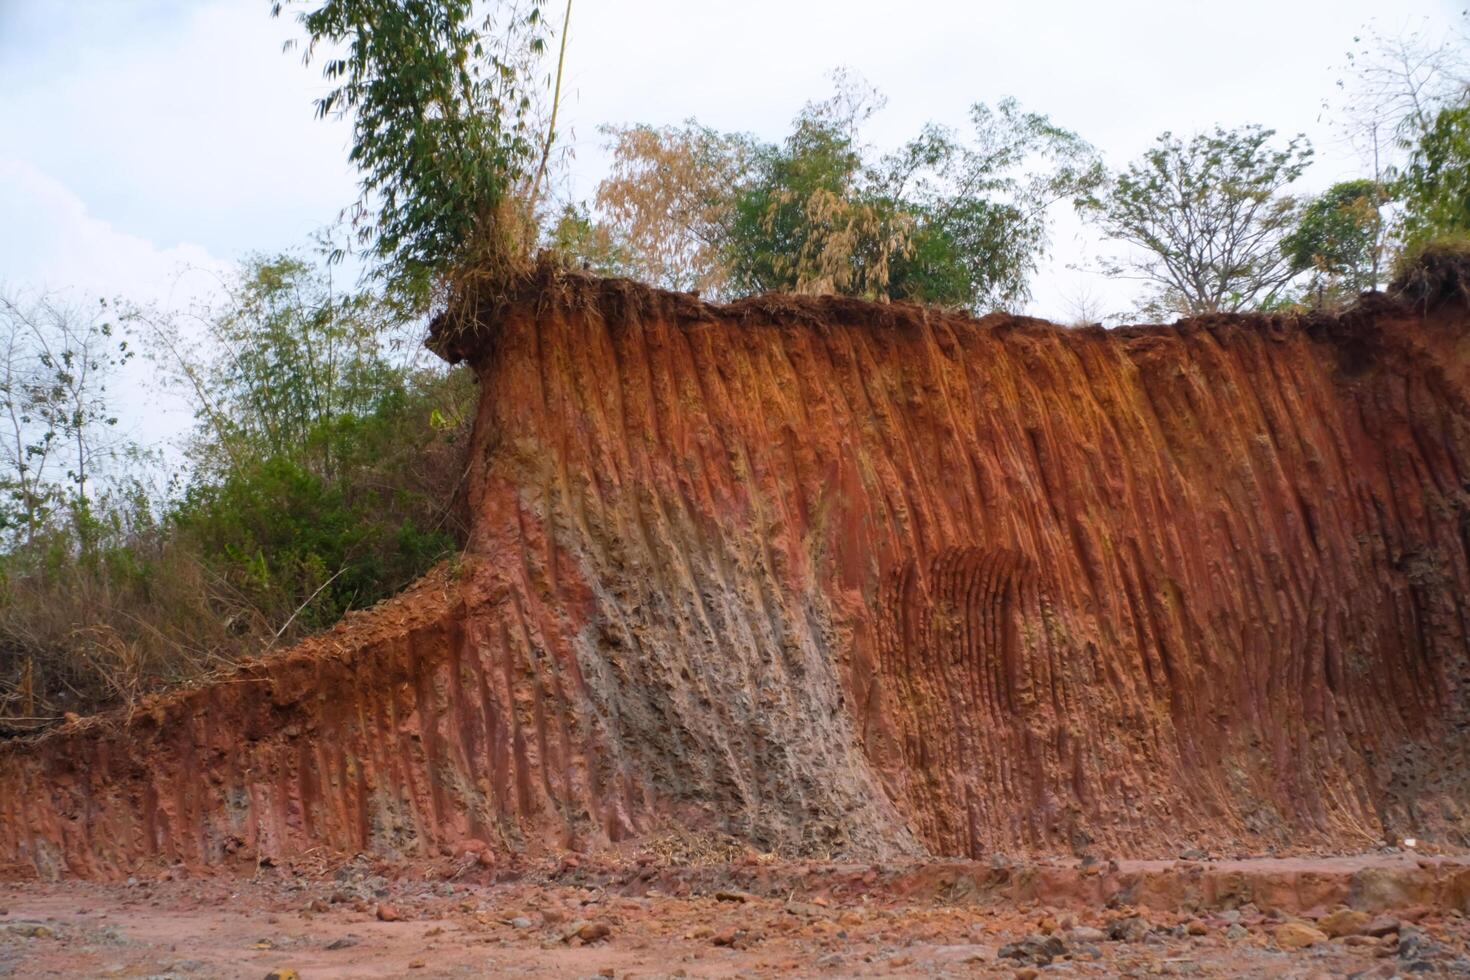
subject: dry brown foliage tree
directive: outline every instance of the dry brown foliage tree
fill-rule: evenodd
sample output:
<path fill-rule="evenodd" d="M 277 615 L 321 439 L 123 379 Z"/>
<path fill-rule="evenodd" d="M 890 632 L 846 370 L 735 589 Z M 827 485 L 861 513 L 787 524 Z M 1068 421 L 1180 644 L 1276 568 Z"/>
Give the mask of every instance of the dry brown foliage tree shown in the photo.
<path fill-rule="evenodd" d="M 717 296 L 726 293 L 729 281 L 728 267 L 722 254 L 723 237 L 730 222 L 731 190 L 748 171 L 752 143 L 746 136 L 720 133 L 691 120 L 679 127 L 655 127 L 644 125 L 602 127 L 614 153 L 610 175 L 599 185 L 595 203 L 627 255 L 628 271 L 637 278 L 668 289 L 699 291 Z"/>

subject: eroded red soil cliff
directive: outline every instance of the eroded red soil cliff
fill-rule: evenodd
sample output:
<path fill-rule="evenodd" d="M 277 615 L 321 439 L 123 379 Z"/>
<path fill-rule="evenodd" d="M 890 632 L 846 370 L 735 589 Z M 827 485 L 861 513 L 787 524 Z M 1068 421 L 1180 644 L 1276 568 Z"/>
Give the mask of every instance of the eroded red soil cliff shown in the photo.
<path fill-rule="evenodd" d="M 673 826 L 731 832 L 766 850 L 865 856 L 1105 850 L 1125 856 L 1173 855 L 1182 847 L 1359 849 L 1398 833 L 1459 845 L 1470 836 L 1467 685 L 1470 681 L 1470 318 L 1460 309 L 1423 316 L 1380 296 L 1337 318 L 1222 318 L 1108 331 L 839 300 L 758 299 L 720 308 L 629 284 L 561 277 L 437 340 L 448 356 L 470 360 L 483 385 L 467 483 L 475 532 L 464 561 L 319 639 L 131 717 L 87 722 L 0 751 L 0 863 L 49 873 L 116 874 L 148 858 L 214 863 L 229 857 L 368 850 L 412 856 L 476 839 L 501 852 L 588 848 Z"/>

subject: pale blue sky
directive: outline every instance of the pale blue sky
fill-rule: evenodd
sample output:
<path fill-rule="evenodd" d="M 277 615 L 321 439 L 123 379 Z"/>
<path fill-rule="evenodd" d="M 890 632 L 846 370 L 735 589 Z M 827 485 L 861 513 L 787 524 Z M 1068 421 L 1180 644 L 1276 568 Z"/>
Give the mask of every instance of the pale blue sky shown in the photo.
<path fill-rule="evenodd" d="M 1355 35 L 1372 20 L 1388 34 L 1425 23 L 1457 24 L 1464 4 L 1444 0 L 1234 0 L 1228 3 L 1140 0 L 1004 3 L 942 2 L 919 6 L 866 0 L 703 2 L 684 0 L 579 0 L 574 9 L 564 112 L 576 139 L 571 186 L 590 196 L 604 163 L 595 127 L 602 122 L 676 122 L 692 114 L 714 126 L 779 138 L 803 101 L 826 94 L 830 69 L 847 64 L 886 92 L 890 103 L 870 129 L 875 143 L 896 143 L 929 119 L 961 123 L 969 103 L 1013 95 L 1091 140 L 1116 165 L 1135 155 L 1159 132 L 1255 122 L 1312 136 L 1320 154 L 1307 182 L 1315 187 L 1360 170 L 1351 150 L 1335 141 L 1321 110 Z M 140 299 L 174 301 L 209 288 L 210 277 L 179 269 L 223 269 L 248 252 L 298 246 L 356 196 L 346 161 L 346 128 L 313 120 L 310 102 L 323 88 L 316 72 L 280 50 L 294 25 L 268 18 L 268 0 L 0 0 L 0 283 L 125 294 Z M 1074 292 L 1094 290 L 1122 305 L 1127 293 L 1067 269 L 1093 247 L 1065 216 L 1057 228 L 1057 253 L 1035 282 L 1033 312 L 1061 316 Z"/>

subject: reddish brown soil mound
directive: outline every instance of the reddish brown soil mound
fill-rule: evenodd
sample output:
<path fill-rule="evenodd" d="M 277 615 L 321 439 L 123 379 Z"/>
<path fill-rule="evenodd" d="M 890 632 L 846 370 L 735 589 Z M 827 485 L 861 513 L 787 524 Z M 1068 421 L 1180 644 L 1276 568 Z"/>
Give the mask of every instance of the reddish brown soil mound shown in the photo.
<path fill-rule="evenodd" d="M 277 858 L 309 851 L 421 855 L 474 840 L 500 852 L 587 848 L 675 826 L 732 833 L 765 850 L 869 856 L 1105 851 L 1122 856 L 1172 856 L 1187 846 L 1356 850 L 1401 833 L 1456 846 L 1469 835 L 1470 425 L 1467 318 L 1459 307 L 1429 315 L 1377 298 L 1338 318 L 1220 318 L 1105 332 L 838 300 L 759 299 L 721 308 L 616 281 L 544 280 L 440 348 L 472 362 L 484 386 L 467 479 L 475 533 L 464 562 L 321 638 L 206 687 L 162 699 L 137 716 L 88 722 L 0 751 L 0 862 L 45 873 L 118 874 L 149 858 L 215 864 L 234 854 Z"/>

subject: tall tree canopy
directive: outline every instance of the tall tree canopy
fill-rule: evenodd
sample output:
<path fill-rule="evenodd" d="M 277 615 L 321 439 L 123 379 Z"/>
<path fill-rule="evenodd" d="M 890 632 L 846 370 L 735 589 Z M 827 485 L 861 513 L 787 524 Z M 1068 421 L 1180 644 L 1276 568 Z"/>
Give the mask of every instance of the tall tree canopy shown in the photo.
<path fill-rule="evenodd" d="M 1105 264 L 1107 274 L 1139 279 L 1153 287 L 1147 311 L 1197 314 L 1267 306 L 1283 298 L 1285 289 L 1295 274 L 1280 244 L 1297 223 L 1297 204 L 1285 191 L 1308 166 L 1313 150 L 1300 134 L 1281 148 L 1270 145 L 1275 131 L 1255 126 L 1197 134 L 1186 142 L 1166 131 L 1144 155 L 1112 178 L 1103 191 L 1080 201 L 1081 210 L 1109 237 L 1130 247 L 1130 252 Z"/>
<path fill-rule="evenodd" d="M 1388 201 L 1387 188 L 1373 180 L 1359 179 L 1337 183 L 1312 199 L 1303 207 L 1299 224 L 1283 241 L 1282 245 L 1293 273 L 1311 273 L 1310 288 L 1320 303 L 1329 299 L 1346 299 L 1378 286 L 1383 266 L 1383 207 Z"/>
<path fill-rule="evenodd" d="M 834 96 L 803 108 L 785 141 L 771 145 L 740 134 L 723 134 L 691 121 L 677 128 L 625 127 L 613 129 L 614 171 L 600 186 L 596 204 L 635 273 L 668 288 L 700 288 L 721 297 L 774 290 L 937 302 L 980 309 L 1024 300 L 1027 281 L 1047 247 L 1047 208 L 1092 187 L 1102 172 L 1090 145 L 1040 114 L 1025 112 L 1013 99 L 972 108 L 970 137 L 933 124 L 892 153 L 875 153 L 862 139 L 863 126 L 884 103 L 878 94 L 852 76 L 839 72 Z"/>
<path fill-rule="evenodd" d="M 531 66 L 545 52 L 548 28 L 541 11 L 545 0 L 497 0 L 477 19 L 476 0 L 314 0 L 297 17 L 307 36 L 304 61 L 325 53 L 322 71 L 331 88 L 316 102 L 317 116 L 351 115 L 354 139 L 349 157 L 361 172 L 361 195 L 354 209 L 354 223 L 394 295 L 421 309 L 438 277 L 455 268 L 493 268 L 522 253 L 533 238 L 530 217 L 524 210 L 542 146 L 534 124 Z M 278 17 L 286 7 L 309 0 L 275 0 L 271 11 Z"/>

